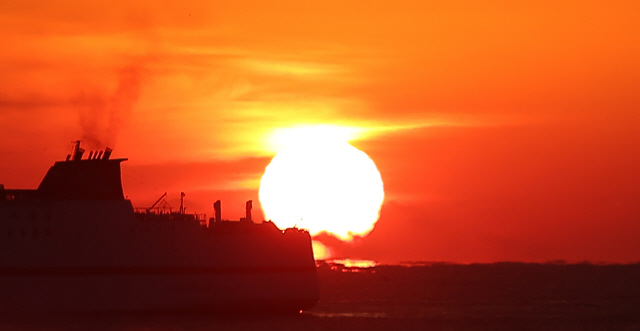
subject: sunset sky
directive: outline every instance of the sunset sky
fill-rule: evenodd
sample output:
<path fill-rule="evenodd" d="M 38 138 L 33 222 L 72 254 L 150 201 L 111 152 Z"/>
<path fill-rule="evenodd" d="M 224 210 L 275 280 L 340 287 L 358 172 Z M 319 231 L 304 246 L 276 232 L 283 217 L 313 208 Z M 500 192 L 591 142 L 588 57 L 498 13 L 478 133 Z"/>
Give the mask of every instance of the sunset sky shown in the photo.
<path fill-rule="evenodd" d="M 52 162 L 64 159 L 73 140 L 82 139 L 86 149 L 114 148 L 114 156 L 130 158 L 122 165 L 125 194 L 137 206 L 150 206 L 164 191 L 177 208 L 181 190 L 186 193 L 187 211 L 212 214 L 211 202 L 222 199 L 224 218 L 235 219 L 243 216 L 244 200 L 254 199 L 255 218 L 261 219 L 258 197 L 259 179 L 279 147 L 272 138 L 281 128 L 321 124 L 339 126 L 355 132 L 350 143 L 370 156 L 381 172 L 386 194 L 378 225 L 368 236 L 345 244 L 329 239 L 336 256 L 373 259 L 383 262 L 416 261 L 486 262 L 501 261 L 577 261 L 640 262 L 640 1 L 263 1 L 107 1 L 0 1 L 0 182 L 7 188 L 35 188 Z"/>

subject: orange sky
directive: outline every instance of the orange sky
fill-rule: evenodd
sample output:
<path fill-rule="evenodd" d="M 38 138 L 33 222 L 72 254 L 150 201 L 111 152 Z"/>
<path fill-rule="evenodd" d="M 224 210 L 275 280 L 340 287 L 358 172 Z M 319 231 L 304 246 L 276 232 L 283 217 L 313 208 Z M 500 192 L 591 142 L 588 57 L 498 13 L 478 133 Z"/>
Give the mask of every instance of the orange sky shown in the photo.
<path fill-rule="evenodd" d="M 333 251 L 346 257 L 376 259 L 385 262 L 408 260 L 479 262 L 507 260 L 536 261 L 550 260 L 627 262 L 640 260 L 640 7 L 637 1 L 489 1 L 467 2 L 392 1 L 381 4 L 365 1 L 271 1 L 261 4 L 239 1 L 114 1 L 100 5 L 89 1 L 0 1 L 0 156 L 0 182 L 8 188 L 35 188 L 51 163 L 67 155 L 72 140 L 81 139 L 91 148 L 114 147 L 114 156 L 130 158 L 123 166 L 125 194 L 137 205 L 148 206 L 166 190 L 176 206 L 180 191 L 187 192 L 188 210 L 211 214 L 211 201 L 222 198 L 226 218 L 241 217 L 244 199 L 257 199 L 258 180 L 274 152 L 266 140 L 275 129 L 298 124 L 330 124 L 361 128 L 365 134 L 351 142 L 375 160 L 385 182 L 386 200 L 376 230 L 358 242 L 337 245 Z"/>

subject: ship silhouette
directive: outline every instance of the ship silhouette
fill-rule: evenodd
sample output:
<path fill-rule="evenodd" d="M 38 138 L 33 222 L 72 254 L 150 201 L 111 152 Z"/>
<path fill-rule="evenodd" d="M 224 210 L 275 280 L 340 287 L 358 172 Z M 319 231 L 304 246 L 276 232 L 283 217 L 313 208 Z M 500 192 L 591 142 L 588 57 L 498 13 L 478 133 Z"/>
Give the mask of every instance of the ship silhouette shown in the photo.
<path fill-rule="evenodd" d="M 245 217 L 238 221 L 222 221 L 220 201 L 215 202 L 215 217 L 207 220 L 203 215 L 186 214 L 182 206 L 178 212 L 160 213 L 149 209 L 136 211 L 123 194 L 120 165 L 125 159 L 111 159 L 112 150 L 108 148 L 83 158 L 84 151 L 77 140 L 71 154 L 51 167 L 37 189 L 7 189 L 0 184 L 0 312 L 194 311 L 209 312 L 240 311 L 244 312 L 263 311 L 294 312 L 311 308 L 319 299 L 318 279 L 309 232 L 297 228 L 279 229 L 271 222 L 254 223 L 251 218 L 251 202 L 247 202 Z"/>

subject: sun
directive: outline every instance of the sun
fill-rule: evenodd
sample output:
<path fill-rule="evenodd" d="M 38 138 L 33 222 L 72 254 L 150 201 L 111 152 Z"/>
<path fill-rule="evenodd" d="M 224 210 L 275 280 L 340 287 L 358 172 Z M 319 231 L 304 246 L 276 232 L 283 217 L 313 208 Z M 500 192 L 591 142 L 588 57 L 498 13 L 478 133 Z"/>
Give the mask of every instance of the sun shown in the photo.
<path fill-rule="evenodd" d="M 354 235 L 363 236 L 370 232 L 378 219 L 380 210 L 384 197 L 383 183 L 379 172 L 373 161 L 363 152 L 355 148 L 345 141 L 324 135 L 314 135 L 312 140 L 308 135 L 298 137 L 295 142 L 278 153 L 267 167 L 260 183 L 259 197 L 266 219 L 270 219 L 280 228 L 297 227 L 309 230 L 312 235 L 326 232 L 344 240 L 351 240 Z"/>

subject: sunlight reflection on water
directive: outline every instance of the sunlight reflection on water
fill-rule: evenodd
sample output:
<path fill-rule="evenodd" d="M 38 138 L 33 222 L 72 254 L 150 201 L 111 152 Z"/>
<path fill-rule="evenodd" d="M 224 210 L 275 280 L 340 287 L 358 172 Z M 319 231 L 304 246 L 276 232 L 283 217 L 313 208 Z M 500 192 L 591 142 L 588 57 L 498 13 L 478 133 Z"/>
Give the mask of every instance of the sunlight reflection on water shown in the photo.
<path fill-rule="evenodd" d="M 336 264 L 340 264 L 348 268 L 370 268 L 374 267 L 378 264 L 377 262 L 372 260 L 350 259 L 335 259 L 326 261 L 332 263 Z"/>

